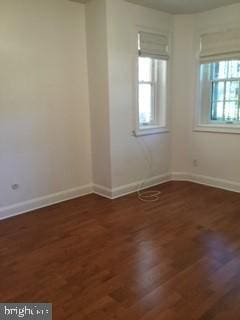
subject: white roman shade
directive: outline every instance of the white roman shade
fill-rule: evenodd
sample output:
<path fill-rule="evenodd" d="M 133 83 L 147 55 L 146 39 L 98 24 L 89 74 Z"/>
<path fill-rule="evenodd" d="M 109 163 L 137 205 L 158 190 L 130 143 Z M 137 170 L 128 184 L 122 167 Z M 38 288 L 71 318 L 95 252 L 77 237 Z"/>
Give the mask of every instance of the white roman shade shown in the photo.
<path fill-rule="evenodd" d="M 157 59 L 168 60 L 169 58 L 169 44 L 168 37 L 165 35 L 156 34 L 145 32 L 139 32 L 139 56 L 145 57 L 149 57 Z"/>
<path fill-rule="evenodd" d="M 200 53 L 200 60 L 202 63 L 215 62 L 221 60 L 240 59 L 240 29 L 233 29 L 222 32 L 204 34 L 201 36 Z"/>

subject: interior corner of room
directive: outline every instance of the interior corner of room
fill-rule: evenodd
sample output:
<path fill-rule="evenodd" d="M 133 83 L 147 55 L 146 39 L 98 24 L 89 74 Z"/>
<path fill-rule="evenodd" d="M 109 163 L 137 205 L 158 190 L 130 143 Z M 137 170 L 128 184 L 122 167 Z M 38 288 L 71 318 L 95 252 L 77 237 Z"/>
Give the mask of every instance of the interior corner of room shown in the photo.
<path fill-rule="evenodd" d="M 240 320 L 240 48 L 240 0 L 0 0 L 0 320 L 28 319 L 53 320 Z"/>
<path fill-rule="evenodd" d="M 145 1 L 102 0 L 80 1 L 58 0 L 24 1 L 13 0 L 0 2 L 0 66 L 0 217 L 3 218 L 90 193 L 96 193 L 109 198 L 115 198 L 138 190 L 139 184 L 144 188 L 172 180 L 184 180 L 202 183 L 240 192 L 240 181 L 239 114 L 233 119 L 237 122 L 232 126 L 231 114 L 223 119 L 222 113 L 231 104 L 236 104 L 236 99 L 212 102 L 212 112 L 219 121 L 207 122 L 208 111 L 198 118 L 199 100 L 204 105 L 209 97 L 205 87 L 201 88 L 205 98 L 199 97 L 199 63 L 206 63 L 210 48 L 211 37 L 223 37 L 227 47 L 234 45 L 234 35 L 239 31 L 240 4 L 227 1 L 228 6 L 217 8 L 208 7 L 208 11 L 183 13 L 180 7 L 171 13 L 170 4 L 161 11 L 153 5 L 145 6 Z M 155 97 L 164 108 L 154 109 L 151 119 L 138 114 L 138 89 L 153 87 L 159 84 L 160 90 L 155 92 Z M 147 55 L 151 55 L 154 78 L 150 80 L 138 79 L 138 59 L 146 60 Z M 222 87 L 226 89 L 231 80 L 224 79 Z M 201 39 L 204 48 L 199 57 L 199 44 Z M 220 85 L 218 80 L 206 79 L 209 83 L 213 81 L 215 86 Z M 238 41 L 235 58 L 240 53 Z M 239 91 L 239 75 L 235 83 Z M 158 44 L 150 48 L 149 43 Z M 202 72 L 206 76 L 209 68 Z M 138 40 L 142 48 L 138 50 Z M 220 118 L 228 123 L 220 123 Z M 228 38 L 228 31 L 233 40 Z"/>

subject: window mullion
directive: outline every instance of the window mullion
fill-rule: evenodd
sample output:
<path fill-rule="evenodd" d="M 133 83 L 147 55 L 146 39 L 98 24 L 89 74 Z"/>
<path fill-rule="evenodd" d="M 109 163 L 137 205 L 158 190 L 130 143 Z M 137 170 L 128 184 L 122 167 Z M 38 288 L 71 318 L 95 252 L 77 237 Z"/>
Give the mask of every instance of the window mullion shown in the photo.
<path fill-rule="evenodd" d="M 151 102 L 151 121 L 152 123 L 155 122 L 155 61 L 153 60 L 152 59 L 151 68 L 152 66 L 151 73 L 152 87 L 151 85 L 152 90 L 151 95 L 152 93 L 151 99 L 152 97 Z"/>
<path fill-rule="evenodd" d="M 237 61 L 233 61 L 223 60 L 218 62 L 206 63 L 202 63 L 200 68 L 201 94 L 201 102 L 202 106 L 200 123 L 209 124 L 214 123 L 224 125 L 229 125 L 235 123 L 240 124 L 240 77 L 238 69 L 240 66 L 240 59 Z M 207 73 L 207 79 L 204 78 Z"/>
<path fill-rule="evenodd" d="M 237 117 L 237 121 L 240 121 L 240 79 L 239 81 L 239 85 L 238 92 L 239 90 L 238 95 L 238 110 Z"/>
<path fill-rule="evenodd" d="M 147 84 L 152 85 L 152 81 L 139 81 L 139 84 Z"/>
<path fill-rule="evenodd" d="M 225 121 L 226 121 L 225 113 L 225 109 L 226 97 L 226 84 L 227 80 L 225 78 L 224 83 L 224 87 L 223 102 L 223 115 L 222 120 Z"/>
<path fill-rule="evenodd" d="M 161 65 L 164 65 L 164 74 L 162 75 L 164 83 L 163 84 L 159 82 L 160 62 L 156 59 L 149 58 L 145 57 L 139 57 L 138 68 L 138 119 L 138 130 L 154 130 L 159 127 L 163 127 L 166 125 L 165 120 L 166 114 L 165 107 L 166 109 L 165 100 L 165 92 L 160 102 L 159 97 L 159 87 L 161 84 L 164 88 L 160 88 L 165 91 L 166 83 L 165 84 L 166 78 L 166 62 L 161 61 Z M 160 115 L 164 118 L 160 120 Z M 163 110 L 160 110 L 160 106 Z"/>
<path fill-rule="evenodd" d="M 217 83 L 217 81 L 216 80 L 212 80 L 211 83 L 211 106 L 209 112 L 209 116 L 211 120 L 217 118 L 217 104 L 216 106 L 217 101 L 218 100 L 214 99 L 214 87 L 216 87 Z M 214 108 L 213 110 L 213 106 L 214 104 Z"/>

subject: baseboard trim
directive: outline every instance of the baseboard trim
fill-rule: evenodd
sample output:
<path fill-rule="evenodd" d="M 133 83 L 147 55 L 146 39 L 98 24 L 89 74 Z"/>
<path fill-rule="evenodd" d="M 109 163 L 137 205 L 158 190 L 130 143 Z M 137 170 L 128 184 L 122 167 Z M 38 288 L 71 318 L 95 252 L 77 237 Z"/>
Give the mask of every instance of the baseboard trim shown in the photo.
<path fill-rule="evenodd" d="M 229 191 L 240 193 L 240 182 L 238 182 L 222 179 L 217 178 L 209 176 L 201 175 L 193 173 L 175 172 L 173 172 L 171 176 L 171 180 L 174 181 L 187 181 L 204 185 Z"/>
<path fill-rule="evenodd" d="M 64 191 L 37 198 L 12 205 L 0 208 L 0 220 L 1 220 L 22 214 L 28 212 L 45 207 L 65 201 L 80 197 L 85 195 L 90 194 L 93 192 L 92 184 L 87 185 L 74 188 L 69 189 Z"/>
<path fill-rule="evenodd" d="M 148 179 L 144 181 L 145 182 L 139 181 L 125 185 L 111 189 L 103 186 L 97 185 L 93 185 L 93 189 L 94 193 L 112 200 L 121 197 L 135 192 L 139 190 L 139 185 L 141 190 L 147 189 L 147 188 L 155 186 L 171 180 L 171 176 L 170 172 L 165 174 L 159 175 Z"/>
<path fill-rule="evenodd" d="M 112 199 L 111 195 L 112 193 L 111 189 L 103 186 L 102 185 L 94 184 L 93 185 L 93 193 L 106 198 L 111 199 Z"/>
<path fill-rule="evenodd" d="M 229 191 L 240 193 L 240 183 L 238 182 L 226 180 L 208 176 L 193 174 L 191 174 L 190 177 L 189 181 L 217 188 L 222 189 Z"/>
<path fill-rule="evenodd" d="M 94 193 L 111 200 L 136 192 L 141 184 L 141 180 L 137 182 L 111 189 L 97 184 L 91 184 L 70 189 L 60 192 L 37 198 L 31 200 L 0 208 L 0 220 L 6 219 L 12 217 L 38 209 L 83 196 L 89 194 Z M 141 189 L 142 190 L 170 181 L 187 181 L 234 192 L 240 193 L 240 182 L 236 182 L 218 178 L 191 173 L 181 172 L 171 172 L 173 173 L 168 173 L 147 179 L 142 186 Z"/>
<path fill-rule="evenodd" d="M 171 181 L 189 181 L 190 177 L 190 175 L 188 173 L 184 172 L 172 172 L 171 175 Z"/>
<path fill-rule="evenodd" d="M 140 181 L 122 186 L 115 188 L 112 189 L 112 191 L 111 198 L 114 199 L 133 193 L 139 191 L 137 190 L 142 190 L 167 182 L 171 180 L 171 175 L 170 173 L 166 173 L 166 174 L 159 175 L 148 179 L 143 182 L 144 181 Z"/>

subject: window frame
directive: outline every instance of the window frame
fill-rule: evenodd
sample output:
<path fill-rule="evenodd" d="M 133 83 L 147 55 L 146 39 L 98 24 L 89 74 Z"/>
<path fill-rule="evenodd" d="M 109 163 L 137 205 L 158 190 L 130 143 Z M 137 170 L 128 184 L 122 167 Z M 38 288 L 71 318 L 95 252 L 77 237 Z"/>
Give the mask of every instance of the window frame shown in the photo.
<path fill-rule="evenodd" d="M 138 106 L 138 115 L 139 117 L 139 88 L 141 84 L 147 84 L 151 86 L 151 110 L 152 120 L 149 122 L 144 123 L 140 123 L 140 119 L 138 117 L 139 126 L 140 129 L 143 130 L 150 127 L 158 126 L 157 120 L 159 116 L 159 112 L 157 104 L 157 98 L 159 95 L 160 87 L 160 83 L 158 73 L 156 81 L 154 78 L 154 74 L 155 74 L 157 70 L 155 70 L 159 67 L 156 61 L 157 60 L 151 58 L 151 80 L 149 81 L 139 81 L 139 60 L 140 56 L 138 56 L 138 98 L 137 102 Z"/>
<path fill-rule="evenodd" d="M 201 103 L 202 98 L 201 91 L 201 79 L 200 75 L 201 75 L 200 71 L 202 63 L 197 59 L 196 62 L 196 78 L 197 76 L 196 85 L 196 108 L 194 114 L 194 124 L 193 131 L 198 132 L 220 133 L 233 134 L 240 134 L 240 121 L 225 121 L 213 120 L 211 119 L 212 105 L 212 88 L 210 91 L 210 104 L 208 108 L 208 121 L 203 123 L 202 119 L 204 114 L 203 107 Z M 217 79 L 220 81 L 230 81 L 234 79 L 240 80 L 239 78 L 231 78 L 225 79 Z M 224 59 L 220 61 L 225 61 L 228 59 Z M 239 104 L 240 102 L 240 93 L 239 95 Z M 211 83 L 212 86 L 212 80 Z"/>
<path fill-rule="evenodd" d="M 201 37 L 205 34 L 209 34 L 219 32 L 226 32 L 226 29 L 238 29 L 240 26 L 232 24 L 228 28 L 219 26 L 215 27 L 206 26 L 206 27 L 197 30 L 194 36 L 194 59 L 193 64 L 195 72 L 194 81 L 194 98 L 193 96 L 194 102 L 194 109 L 192 115 L 192 131 L 197 133 L 200 132 L 220 134 L 232 134 L 236 135 L 240 134 L 240 125 L 230 124 L 223 123 L 225 124 L 208 123 L 202 122 L 202 114 L 201 97 L 200 90 L 201 86 L 200 79 L 200 64 L 201 66 L 200 57 L 200 48 L 199 44 L 201 43 Z M 233 57 L 236 58 L 236 56 Z"/>
<path fill-rule="evenodd" d="M 160 89 L 156 84 L 154 89 L 155 93 L 153 98 L 155 102 L 155 119 L 160 118 L 160 110 L 163 111 L 164 117 L 164 122 L 163 126 L 159 121 L 152 122 L 151 124 L 146 124 L 146 126 L 141 126 L 139 116 L 139 63 L 138 58 L 139 60 L 138 44 L 135 48 L 134 63 L 135 66 L 134 71 L 134 83 L 135 93 L 133 102 L 135 107 L 134 108 L 135 112 L 134 113 L 134 128 L 132 132 L 134 136 L 140 136 L 167 133 L 169 132 L 169 114 L 168 110 L 169 92 L 169 86 L 170 62 L 166 60 L 166 94 L 165 92 L 166 97 L 165 102 L 163 107 L 161 109 L 161 105 L 156 106 L 156 96 L 159 96 Z M 135 33 L 135 43 L 137 43 L 136 39 L 138 38 L 139 32 L 152 32 L 156 33 L 160 35 L 165 35 L 169 37 L 169 44 L 170 42 L 170 37 L 168 32 L 164 32 L 158 31 L 143 27 L 139 28 L 136 28 Z M 158 78 L 158 84 L 160 82 Z M 153 59 L 155 58 L 149 57 Z"/>
<path fill-rule="evenodd" d="M 211 98 L 209 110 L 209 121 L 212 123 L 232 125 L 240 125 L 240 74 L 239 77 L 224 77 L 216 79 L 212 79 L 210 80 L 211 84 Z M 212 119 L 213 103 L 215 103 L 219 101 L 223 102 L 223 118 L 226 105 L 226 102 L 237 102 L 238 106 L 238 113 L 237 120 L 230 120 L 224 119 L 220 120 L 216 119 Z M 226 99 L 227 85 L 227 84 L 233 82 L 238 82 L 238 86 L 239 90 L 238 97 L 237 99 Z M 223 100 L 217 100 L 215 102 L 213 98 L 214 94 L 214 84 L 220 83 L 223 82 L 224 89 L 223 90 Z M 235 60 L 222 60 L 218 62 L 224 61 L 224 62 L 228 61 L 228 62 L 233 61 Z M 229 67 L 230 65 L 228 63 L 227 76 L 229 73 Z M 239 66 L 240 64 L 238 64 L 238 68 Z"/>
<path fill-rule="evenodd" d="M 239 90 L 238 99 L 226 99 L 227 82 L 228 83 L 230 83 L 234 81 L 239 83 L 239 88 L 240 90 L 240 84 L 240 77 L 238 78 L 222 78 L 215 80 L 211 80 L 211 87 L 212 89 L 211 94 L 211 99 L 210 112 L 209 117 L 210 117 L 209 121 L 212 123 L 226 124 L 231 125 L 240 125 L 240 91 Z M 222 82 L 224 83 L 224 89 L 223 100 L 220 102 L 223 102 L 223 110 L 225 110 L 225 103 L 228 102 L 237 102 L 238 104 L 238 114 L 237 119 L 239 120 L 216 120 L 212 119 L 212 115 L 213 103 L 215 102 L 217 102 L 213 100 L 213 87 L 214 83 L 219 83 Z"/>

